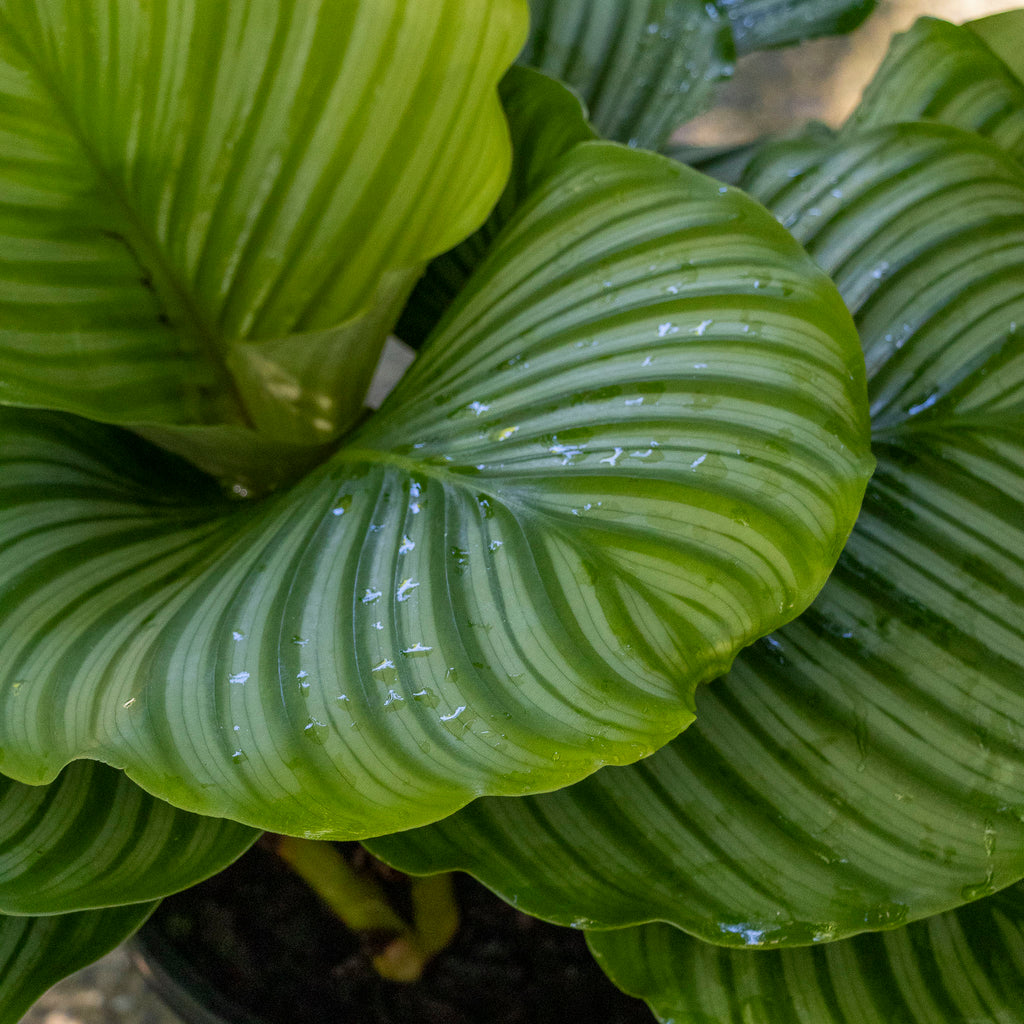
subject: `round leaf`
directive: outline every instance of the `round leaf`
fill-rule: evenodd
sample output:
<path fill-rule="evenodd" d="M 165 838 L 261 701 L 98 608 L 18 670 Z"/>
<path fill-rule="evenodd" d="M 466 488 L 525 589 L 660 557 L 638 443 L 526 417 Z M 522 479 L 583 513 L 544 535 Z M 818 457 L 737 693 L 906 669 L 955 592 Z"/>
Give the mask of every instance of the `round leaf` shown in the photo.
<path fill-rule="evenodd" d="M 667 160 L 602 142 L 574 148 L 504 231 L 449 318 L 384 406 L 332 459 L 289 491 L 255 504 L 219 501 L 202 479 L 114 431 L 72 419 L 7 411 L 0 428 L 0 737 L 6 773 L 27 782 L 49 781 L 71 758 L 101 757 L 171 804 L 280 831 L 362 837 L 437 820 L 479 795 L 544 791 L 649 753 L 689 724 L 695 686 L 725 671 L 739 648 L 801 611 L 818 591 L 853 523 L 869 470 L 862 359 L 848 314 L 830 283 L 767 213 L 747 198 Z"/>
<path fill-rule="evenodd" d="M 985 42 L 985 31 L 971 31 L 986 24 L 984 20 L 962 28 L 934 18 L 921 18 L 906 32 L 895 37 L 883 61 L 843 130 L 847 136 L 882 125 L 921 120 L 930 120 L 973 131 L 991 139 L 1019 160 L 1024 160 L 1024 84 Z"/>

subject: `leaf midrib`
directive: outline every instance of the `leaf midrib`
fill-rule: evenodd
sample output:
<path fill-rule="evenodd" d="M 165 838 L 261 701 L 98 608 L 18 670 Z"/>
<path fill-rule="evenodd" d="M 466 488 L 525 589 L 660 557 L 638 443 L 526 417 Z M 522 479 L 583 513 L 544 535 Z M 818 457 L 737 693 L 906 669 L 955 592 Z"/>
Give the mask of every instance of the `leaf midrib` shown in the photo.
<path fill-rule="evenodd" d="M 529 507 L 525 503 L 517 501 L 512 493 L 513 488 L 503 486 L 491 487 L 467 473 L 461 473 L 454 469 L 419 461 L 393 451 L 365 446 L 343 447 L 331 457 L 331 462 L 362 463 L 394 467 L 413 476 L 425 477 L 441 484 L 470 489 L 477 493 L 494 498 L 506 506 L 519 505 L 526 511 Z"/>
<path fill-rule="evenodd" d="M 234 379 L 220 360 L 217 336 L 205 319 L 190 293 L 164 255 L 153 232 L 140 217 L 131 203 L 122 183 L 105 166 L 65 100 L 59 85 L 12 24 L 9 16 L 0 9 L 0 25 L 8 41 L 34 75 L 102 186 L 114 200 L 131 233 L 131 238 L 112 229 L 102 232 L 123 245 L 151 286 L 185 354 L 198 357 L 212 373 L 215 385 L 209 394 L 200 389 L 197 404 L 205 412 L 201 422 L 232 423 L 254 429 Z"/>

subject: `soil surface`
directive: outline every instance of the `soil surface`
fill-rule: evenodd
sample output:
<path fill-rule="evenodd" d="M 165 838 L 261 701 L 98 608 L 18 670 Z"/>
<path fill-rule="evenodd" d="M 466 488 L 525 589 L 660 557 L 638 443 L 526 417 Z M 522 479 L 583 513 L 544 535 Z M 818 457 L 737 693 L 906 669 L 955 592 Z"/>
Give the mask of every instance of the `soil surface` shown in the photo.
<path fill-rule="evenodd" d="M 385 981 L 376 974 L 356 938 L 321 904 L 318 898 L 271 852 L 258 845 L 228 870 L 187 892 L 167 898 L 142 932 L 145 944 L 163 959 L 183 957 L 169 968 L 179 978 L 186 962 L 202 965 L 202 975 L 193 981 L 229 1020 L 273 1024 L 410 1024 L 564 1024 L 568 1020 L 588 1020 L 611 1024 L 651 1024 L 654 1018 L 644 1003 L 621 994 L 595 965 L 581 932 L 548 924 L 522 914 L 464 874 L 455 877 L 462 924 L 455 941 L 429 964 L 421 980 L 413 985 Z M 360 849 L 346 849 L 349 857 L 365 856 Z M 232 1001 L 247 1010 L 241 1014 L 230 1009 Z"/>

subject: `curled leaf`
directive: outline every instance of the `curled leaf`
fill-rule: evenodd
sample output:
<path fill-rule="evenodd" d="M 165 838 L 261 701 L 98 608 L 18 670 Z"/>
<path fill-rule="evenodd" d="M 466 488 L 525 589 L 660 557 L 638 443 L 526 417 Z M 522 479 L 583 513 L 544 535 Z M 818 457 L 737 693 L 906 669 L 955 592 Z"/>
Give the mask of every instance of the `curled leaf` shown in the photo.
<path fill-rule="evenodd" d="M 694 689 L 727 669 L 738 649 L 802 610 L 820 588 L 850 529 L 869 473 L 862 359 L 848 314 L 831 284 L 768 214 L 744 196 L 659 157 L 602 142 L 572 148 L 505 229 L 438 333 L 382 408 L 336 455 L 290 490 L 257 503 L 226 503 L 196 474 L 111 429 L 66 417 L 0 410 L 0 737 L 6 773 L 27 782 L 46 782 L 75 757 L 101 757 L 171 804 L 283 832 L 353 838 L 434 821 L 482 794 L 537 792 L 573 782 L 606 763 L 633 762 L 690 723 Z"/>

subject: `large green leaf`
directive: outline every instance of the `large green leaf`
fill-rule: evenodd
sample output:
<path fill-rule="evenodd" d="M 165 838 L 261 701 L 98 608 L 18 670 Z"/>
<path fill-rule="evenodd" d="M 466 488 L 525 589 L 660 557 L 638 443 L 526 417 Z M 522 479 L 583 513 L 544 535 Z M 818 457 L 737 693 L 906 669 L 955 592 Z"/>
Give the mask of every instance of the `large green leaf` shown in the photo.
<path fill-rule="evenodd" d="M 49 786 L 30 786 L 0 777 L 0 913 L 17 915 L 57 913 L 148 901 L 184 889 L 226 867 L 256 840 L 258 833 L 229 821 L 187 814 L 149 796 L 114 769 L 86 760 L 70 766 Z"/>
<path fill-rule="evenodd" d="M 848 136 L 881 125 L 927 119 L 978 132 L 991 139 L 1019 160 L 1024 160 L 1024 83 L 998 57 L 981 33 L 932 18 L 921 18 L 905 33 L 895 37 L 884 60 L 843 130 Z"/>
<path fill-rule="evenodd" d="M 868 934 L 815 948 L 769 951 L 730 950 L 700 942 L 665 924 L 588 934 L 588 943 L 602 967 L 623 991 L 645 999 L 664 1024 L 1023 1024 L 1024 1010 L 1024 889 L 1018 885 L 967 906 L 891 931 Z"/>
<path fill-rule="evenodd" d="M 529 0 L 531 19 L 529 39 L 520 60 L 570 84 L 585 100 L 593 123 L 602 136 L 653 150 L 666 142 L 674 129 L 711 106 L 716 84 L 733 72 L 734 48 L 728 20 L 715 4 L 699 0 L 606 0 L 598 5 L 589 0 Z"/>
<path fill-rule="evenodd" d="M 370 843 L 375 853 L 413 873 L 461 866 L 528 911 L 560 922 L 605 927 L 662 919 L 721 945 L 803 944 L 893 925 L 949 909 L 1024 877 L 1024 441 L 1024 170 L 987 142 L 953 128 L 908 125 L 874 131 L 849 142 L 790 143 L 763 154 L 749 183 L 839 283 L 862 331 L 879 464 L 848 545 L 823 592 L 802 617 L 742 652 L 728 676 L 698 693 L 696 723 L 673 743 L 635 766 L 605 770 L 565 791 L 527 799 L 479 800 L 443 823 Z"/>
<path fill-rule="evenodd" d="M 23 1015 L 44 992 L 60 980 L 104 955 L 137 930 L 156 907 L 156 902 L 138 905 L 41 917 L 21 917 L 0 915 L 0 1024 L 18 1024 Z"/>
<path fill-rule="evenodd" d="M 427 259 L 462 239 L 482 221 L 504 185 L 509 159 L 508 138 L 494 87 L 526 34 L 524 0 L 329 0 L 216 3 L 194 0 L 7 0 L 0 10 L 0 221 L 3 328 L 0 334 L 0 402 L 64 410 L 99 420 L 136 426 L 219 472 L 255 475 L 261 447 L 268 474 L 280 473 L 293 444 L 317 445 L 334 437 L 355 419 L 385 336 Z M 194 436 L 202 424 L 219 429 Z"/>
<path fill-rule="evenodd" d="M 198 475 L 110 428 L 67 417 L 7 410 L 0 424 L 0 734 L 4 773 L 26 782 L 47 782 L 73 757 L 102 758 L 174 805 L 285 832 L 361 837 L 434 820 L 481 794 L 534 792 L 565 785 L 608 763 L 632 762 L 690 723 L 694 688 L 727 668 L 738 649 L 801 611 L 818 590 L 849 532 L 870 470 L 862 359 L 850 318 L 833 287 L 767 212 L 746 198 L 666 159 L 602 142 L 573 148 L 506 229 L 450 317 L 381 410 L 334 457 L 290 491 L 253 504 L 222 501 Z"/>

